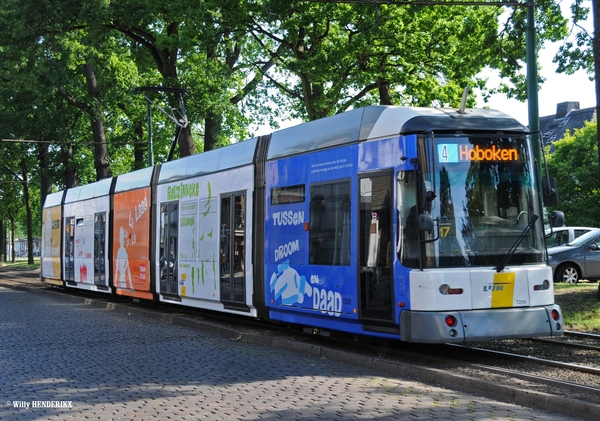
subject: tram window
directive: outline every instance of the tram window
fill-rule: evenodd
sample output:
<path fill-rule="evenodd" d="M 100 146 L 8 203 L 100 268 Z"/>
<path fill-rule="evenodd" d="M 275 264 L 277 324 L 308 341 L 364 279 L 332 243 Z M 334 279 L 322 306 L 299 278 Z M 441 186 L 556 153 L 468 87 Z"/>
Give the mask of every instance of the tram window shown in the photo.
<path fill-rule="evenodd" d="M 311 186 L 310 218 L 309 227 L 309 263 L 320 265 L 350 265 L 350 259 L 350 181 L 344 181 L 335 183 L 315 185 Z"/>
<path fill-rule="evenodd" d="M 298 185 L 281 187 L 272 188 L 271 193 L 271 205 L 294 203 L 305 202 L 305 184 Z"/>

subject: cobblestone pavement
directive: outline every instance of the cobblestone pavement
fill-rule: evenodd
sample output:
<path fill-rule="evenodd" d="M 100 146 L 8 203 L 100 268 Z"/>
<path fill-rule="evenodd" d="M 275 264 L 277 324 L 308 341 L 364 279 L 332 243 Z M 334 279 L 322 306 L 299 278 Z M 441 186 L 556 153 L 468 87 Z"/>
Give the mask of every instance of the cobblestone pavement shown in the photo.
<path fill-rule="evenodd" d="M 76 297 L 27 292 L 0 287 L 0 419 L 5 420 L 288 420 L 541 420 L 547 421 L 576 419 L 393 377 L 364 368 L 356 367 L 294 351 L 276 349 L 229 339 L 188 327 L 169 324 L 122 310 L 93 306 Z"/>

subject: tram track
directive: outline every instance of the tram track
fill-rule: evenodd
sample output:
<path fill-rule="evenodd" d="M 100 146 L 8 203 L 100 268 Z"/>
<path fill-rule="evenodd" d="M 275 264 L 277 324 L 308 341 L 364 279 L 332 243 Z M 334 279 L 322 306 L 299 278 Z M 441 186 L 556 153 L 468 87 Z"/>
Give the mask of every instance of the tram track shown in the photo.
<path fill-rule="evenodd" d="M 600 376 L 600 366 L 589 366 L 565 362 L 514 353 L 493 350 L 466 345 L 454 344 L 450 344 L 447 346 L 453 346 L 469 350 L 473 352 L 481 353 L 493 356 L 501 356 L 507 358 L 529 362 L 547 366 L 562 368 L 579 372 L 592 374 Z M 600 347 L 584 344 L 562 343 L 558 341 L 541 339 L 526 339 L 529 341 L 536 342 L 540 342 L 554 346 L 567 346 L 579 348 L 587 350 L 600 351 Z M 590 359 L 588 363 L 598 365 L 596 361 Z"/>
<path fill-rule="evenodd" d="M 236 340 L 246 340 L 253 336 L 272 337 L 266 342 L 285 341 L 305 344 L 313 348 L 333 349 L 334 355 L 347 352 L 384 365 L 386 361 L 404 365 L 410 365 L 423 369 L 453 373 L 459 376 L 480 379 L 509 388 L 518 388 L 593 404 L 600 405 L 600 367 L 597 348 L 585 348 L 582 352 L 595 354 L 587 357 L 588 363 L 561 362 L 541 357 L 549 352 L 542 349 L 539 355 L 521 355 L 513 349 L 520 348 L 522 354 L 534 354 L 538 352 L 531 344 L 557 349 L 575 349 L 580 352 L 581 347 L 563 346 L 568 341 L 555 339 L 539 341 L 530 339 L 486 342 L 473 345 L 428 345 L 380 340 L 328 332 L 307 330 L 282 324 L 267 324 L 256 320 L 168 305 L 153 305 L 148 312 L 148 306 L 141 306 L 126 298 L 68 289 L 64 290 L 41 283 L 35 271 L 12 271 L 0 270 L 0 286 L 23 289 L 35 289 L 76 296 L 96 302 L 116 302 L 130 309 L 138 309 L 143 313 L 153 313 L 158 318 L 174 323 L 199 320 L 240 332 Z M 571 332 L 566 337 L 580 338 L 582 334 Z M 498 350 L 499 344 L 514 351 Z M 558 355 L 567 355 L 567 351 L 561 351 Z M 592 336 L 587 341 L 598 340 Z"/>
<path fill-rule="evenodd" d="M 552 339 L 546 338 L 536 338 L 530 340 L 535 341 L 558 344 L 567 347 L 572 347 L 590 350 L 600 351 L 600 335 L 584 332 L 565 331 L 563 337 L 556 337 Z"/>

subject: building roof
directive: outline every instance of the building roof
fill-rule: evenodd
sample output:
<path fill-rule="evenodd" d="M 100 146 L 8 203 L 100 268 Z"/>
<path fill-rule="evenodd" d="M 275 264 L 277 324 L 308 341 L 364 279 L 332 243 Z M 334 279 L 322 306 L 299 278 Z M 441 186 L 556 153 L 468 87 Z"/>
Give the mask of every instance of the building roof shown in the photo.
<path fill-rule="evenodd" d="M 596 116 L 596 111 L 595 107 L 581 109 L 578 101 L 570 101 L 557 104 L 557 110 L 555 115 L 540 117 L 540 128 L 544 145 L 551 145 L 555 141 L 562 139 L 568 130 L 573 133 L 575 129 L 582 128 L 586 121 L 592 121 Z"/>

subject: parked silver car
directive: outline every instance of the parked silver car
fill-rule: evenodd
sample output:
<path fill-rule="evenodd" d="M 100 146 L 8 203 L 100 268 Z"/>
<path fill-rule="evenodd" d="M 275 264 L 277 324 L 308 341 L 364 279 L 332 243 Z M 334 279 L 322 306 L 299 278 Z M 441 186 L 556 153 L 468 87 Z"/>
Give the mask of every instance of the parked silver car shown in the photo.
<path fill-rule="evenodd" d="M 582 235 L 593 230 L 597 230 L 599 228 L 587 227 L 556 227 L 546 231 L 546 244 L 548 248 L 553 247 L 564 245 L 572 241 Z"/>
<path fill-rule="evenodd" d="M 553 270 L 554 282 L 578 283 L 582 279 L 593 281 L 600 279 L 600 229 L 595 229 L 577 238 L 566 245 L 548 248 L 549 262 Z"/>

